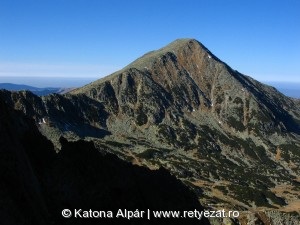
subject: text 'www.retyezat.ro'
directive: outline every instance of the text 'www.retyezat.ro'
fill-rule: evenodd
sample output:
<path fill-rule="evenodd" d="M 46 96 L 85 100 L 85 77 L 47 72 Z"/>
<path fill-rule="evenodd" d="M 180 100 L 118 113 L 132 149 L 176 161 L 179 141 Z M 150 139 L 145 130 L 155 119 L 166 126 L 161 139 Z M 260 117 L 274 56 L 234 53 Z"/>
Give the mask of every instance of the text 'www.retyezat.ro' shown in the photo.
<path fill-rule="evenodd" d="M 196 210 L 188 211 L 165 211 L 143 210 L 139 210 L 137 209 L 133 211 L 124 209 L 120 209 L 116 212 L 110 211 L 103 211 L 91 210 L 75 209 L 72 211 L 69 209 L 65 209 L 61 211 L 64 218 L 112 218 L 124 218 L 129 220 L 132 219 L 146 219 L 150 220 L 153 218 L 157 219 L 162 218 L 188 218 L 192 219 L 194 218 L 200 220 L 204 217 L 207 218 L 225 218 L 229 217 L 231 218 L 235 218 L 239 217 L 239 211 L 235 211 L 215 210 L 208 210 L 200 211 Z"/>

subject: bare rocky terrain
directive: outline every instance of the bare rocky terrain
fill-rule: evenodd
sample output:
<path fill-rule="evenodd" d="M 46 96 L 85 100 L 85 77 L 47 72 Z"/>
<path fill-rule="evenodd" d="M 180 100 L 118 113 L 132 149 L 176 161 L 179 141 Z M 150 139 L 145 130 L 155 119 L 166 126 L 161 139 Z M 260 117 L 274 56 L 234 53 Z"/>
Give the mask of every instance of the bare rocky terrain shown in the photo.
<path fill-rule="evenodd" d="M 146 54 L 123 69 L 83 87 L 74 90 L 64 95 L 52 94 L 47 96 L 39 97 L 29 92 L 18 92 L 0 91 L 0 98 L 13 109 L 21 111 L 27 116 L 35 120 L 40 132 L 52 142 L 57 152 L 61 150 L 61 136 L 70 141 L 84 139 L 93 142 L 97 149 L 102 149 L 134 164 L 154 170 L 164 167 L 195 192 L 203 206 L 215 209 L 238 210 L 242 212 L 238 222 L 231 220 L 226 224 L 299 224 L 300 174 L 300 107 L 299 100 L 287 97 L 272 87 L 261 83 L 231 68 L 219 59 L 198 41 L 191 39 L 179 39 L 161 49 Z M 211 220 L 211 224 L 221 224 L 220 220 Z"/>

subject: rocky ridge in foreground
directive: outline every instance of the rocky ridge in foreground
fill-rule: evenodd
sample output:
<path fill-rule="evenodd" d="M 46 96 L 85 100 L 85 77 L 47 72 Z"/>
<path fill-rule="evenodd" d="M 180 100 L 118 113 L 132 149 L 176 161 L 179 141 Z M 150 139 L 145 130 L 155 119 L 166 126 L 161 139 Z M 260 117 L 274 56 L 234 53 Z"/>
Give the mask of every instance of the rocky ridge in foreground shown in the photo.
<path fill-rule="evenodd" d="M 36 224 L 45 225 L 55 224 L 59 225 L 76 224 L 97 224 L 104 222 L 108 224 L 162 224 L 201 224 L 206 225 L 210 224 L 207 219 L 153 219 L 149 221 L 147 217 L 126 219 L 121 217 L 116 220 L 116 215 L 119 209 L 135 211 L 136 209 L 140 210 L 197 210 L 201 212 L 203 208 L 198 201 L 196 195 L 166 170 L 162 168 L 155 171 L 133 165 L 120 159 L 114 155 L 95 148 L 93 143 L 84 141 L 70 142 L 63 138 L 60 139 L 62 150 L 57 154 L 52 143 L 40 134 L 32 119 L 25 116 L 22 112 L 13 110 L 0 99 L 0 108 L 1 112 L 0 121 L 0 151 L 1 155 L 0 164 L 0 176 L 1 180 L 0 191 L 1 200 L 0 215 L 2 224 L 11 225 L 19 224 L 28 225 Z M 75 209 L 112 212 L 113 218 L 79 218 L 75 218 Z M 62 209 L 69 209 L 74 213 L 71 218 L 63 218 Z"/>

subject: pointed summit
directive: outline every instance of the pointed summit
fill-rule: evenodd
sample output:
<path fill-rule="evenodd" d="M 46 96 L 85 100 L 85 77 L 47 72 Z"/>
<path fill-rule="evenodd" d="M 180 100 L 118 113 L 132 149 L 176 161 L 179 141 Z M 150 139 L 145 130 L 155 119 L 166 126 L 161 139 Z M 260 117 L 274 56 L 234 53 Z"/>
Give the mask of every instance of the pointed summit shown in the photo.
<path fill-rule="evenodd" d="M 172 42 L 166 46 L 157 50 L 151 51 L 145 54 L 131 63 L 127 66 L 124 68 L 130 68 L 143 69 L 152 65 L 157 60 L 165 57 L 170 58 L 174 60 L 178 57 L 188 57 L 193 55 L 202 54 L 207 55 L 208 58 L 213 58 L 217 59 L 204 45 L 195 39 L 188 38 L 184 38 L 182 39 L 178 39 Z"/>

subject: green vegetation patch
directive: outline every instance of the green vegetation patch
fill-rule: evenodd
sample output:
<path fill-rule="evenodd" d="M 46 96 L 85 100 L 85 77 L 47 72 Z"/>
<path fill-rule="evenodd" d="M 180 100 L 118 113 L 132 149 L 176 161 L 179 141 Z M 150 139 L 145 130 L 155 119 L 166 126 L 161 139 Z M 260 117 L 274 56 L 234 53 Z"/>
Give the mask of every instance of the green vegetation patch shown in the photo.
<path fill-rule="evenodd" d="M 233 102 L 233 103 L 238 104 L 243 104 L 243 100 L 239 97 L 236 97 Z"/>
<path fill-rule="evenodd" d="M 158 135 L 162 137 L 170 144 L 176 142 L 176 135 L 173 128 L 165 124 L 160 124 L 158 127 Z"/>
<path fill-rule="evenodd" d="M 245 127 L 243 123 L 239 120 L 238 120 L 232 116 L 231 116 L 227 118 L 227 123 L 232 127 L 239 131 L 244 131 L 245 129 Z"/>
<path fill-rule="evenodd" d="M 267 190 L 264 191 L 255 189 L 248 186 L 234 185 L 230 185 L 228 189 L 229 189 L 234 198 L 240 199 L 241 201 L 247 203 L 250 207 L 253 201 L 257 207 L 266 207 L 275 208 L 274 206 L 269 203 L 268 199 L 270 199 L 272 202 L 282 206 L 286 204 L 283 199 L 278 197 L 271 192 Z"/>
<path fill-rule="evenodd" d="M 161 154 L 161 152 L 159 150 L 155 149 L 148 149 L 143 152 L 136 155 L 139 157 L 145 159 L 152 159 L 156 157 L 156 156 L 160 156 Z"/>
<path fill-rule="evenodd" d="M 300 147 L 294 144 L 284 144 L 279 146 L 282 151 L 281 150 L 281 155 L 285 160 L 289 160 L 294 159 L 295 156 L 300 158 Z"/>
<path fill-rule="evenodd" d="M 139 107 L 135 114 L 136 122 L 137 125 L 141 126 L 147 123 L 148 122 L 148 118 L 142 107 Z"/>

